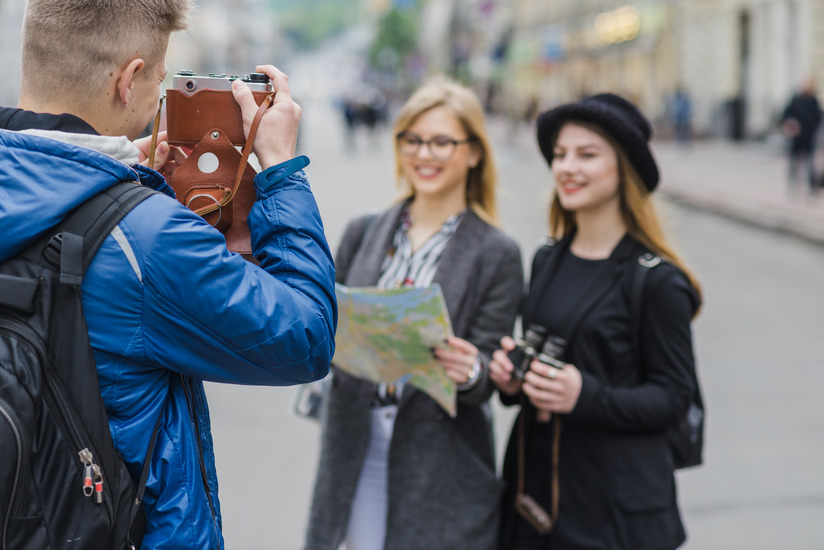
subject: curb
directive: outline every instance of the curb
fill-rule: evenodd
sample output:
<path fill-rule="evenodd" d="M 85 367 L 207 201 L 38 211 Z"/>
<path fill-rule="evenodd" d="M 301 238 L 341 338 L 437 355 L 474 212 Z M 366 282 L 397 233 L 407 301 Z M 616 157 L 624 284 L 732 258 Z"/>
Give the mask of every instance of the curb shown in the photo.
<path fill-rule="evenodd" d="M 750 225 L 795 236 L 816 244 L 824 244 L 824 223 L 809 216 L 800 215 L 797 210 L 772 203 L 761 203 L 750 200 L 744 200 L 738 195 L 726 194 L 720 201 L 718 192 L 683 191 L 683 189 L 661 188 L 658 192 L 666 199 L 681 204 L 710 212 Z"/>

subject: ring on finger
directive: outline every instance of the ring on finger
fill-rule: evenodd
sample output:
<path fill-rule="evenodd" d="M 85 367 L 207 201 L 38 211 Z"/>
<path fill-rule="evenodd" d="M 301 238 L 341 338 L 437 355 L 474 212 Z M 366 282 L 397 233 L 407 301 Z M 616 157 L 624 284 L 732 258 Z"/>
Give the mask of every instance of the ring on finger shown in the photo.
<path fill-rule="evenodd" d="M 554 368 L 550 368 L 548 374 L 548 378 L 549 378 L 553 380 L 557 377 L 557 372 Z"/>

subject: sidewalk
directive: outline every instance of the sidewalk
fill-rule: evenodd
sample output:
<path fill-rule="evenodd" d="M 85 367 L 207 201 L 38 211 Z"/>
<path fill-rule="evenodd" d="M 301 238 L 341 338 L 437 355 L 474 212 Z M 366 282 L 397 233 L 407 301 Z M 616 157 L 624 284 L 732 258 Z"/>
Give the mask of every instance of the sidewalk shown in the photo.
<path fill-rule="evenodd" d="M 824 245 L 824 192 L 819 192 L 817 196 L 809 197 L 806 187 L 789 193 L 787 180 L 788 162 L 785 153 L 775 146 L 757 143 L 736 144 L 724 141 L 693 142 L 689 149 L 677 147 L 673 142 L 653 142 L 653 149 L 661 170 L 662 178 L 658 193 L 672 200 L 708 210 L 752 224 L 789 233 Z"/>
<path fill-rule="evenodd" d="M 790 194 L 788 188 L 788 160 L 780 144 L 750 142 L 738 143 L 722 140 L 695 141 L 687 148 L 679 147 L 672 141 L 654 141 L 651 145 L 661 173 L 661 181 L 656 191 L 659 197 L 714 212 L 720 215 L 770 229 L 784 232 L 824 245 L 824 189 L 814 197 L 809 196 L 805 187 Z M 513 148 L 526 155 L 540 155 L 534 135 L 534 128 L 523 123 L 514 128 L 505 118 L 492 116 L 488 120 L 490 133 L 497 144 Z"/>

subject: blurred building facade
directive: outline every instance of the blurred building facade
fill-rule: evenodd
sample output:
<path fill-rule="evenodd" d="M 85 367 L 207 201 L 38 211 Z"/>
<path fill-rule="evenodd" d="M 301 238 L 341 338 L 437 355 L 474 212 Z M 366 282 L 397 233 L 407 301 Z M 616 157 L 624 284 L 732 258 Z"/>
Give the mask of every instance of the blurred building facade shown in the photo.
<path fill-rule="evenodd" d="M 665 135 L 667 128 L 669 100 L 678 86 L 688 93 L 693 107 L 693 127 L 696 134 L 742 139 L 763 137 L 773 131 L 783 106 L 808 76 L 824 91 L 824 0 L 509 0 L 429 0 L 424 3 L 422 45 L 434 69 L 468 73 L 478 89 L 491 90 L 490 107 L 513 112 L 528 110 L 533 102 L 544 108 L 603 90 L 623 94 L 639 104 Z M 455 71 L 455 60 L 462 65 Z"/>
<path fill-rule="evenodd" d="M 166 60 L 170 75 L 182 69 L 192 69 L 202 73 L 210 72 L 239 74 L 253 72 L 255 62 L 274 63 L 287 70 L 291 52 L 278 26 L 276 16 L 267 0 L 195 0 L 198 8 L 194 13 L 189 30 L 173 34 Z M 26 2 L 19 0 L 0 0 L 0 68 L 4 76 L 0 81 L 0 106 L 16 105 L 20 80 L 20 63 L 22 36 L 21 29 Z"/>
<path fill-rule="evenodd" d="M 0 106 L 16 106 L 20 84 L 20 70 L 22 33 L 21 28 L 25 3 L 17 0 L 0 0 L 0 72 L 4 75 L 0 79 Z"/>

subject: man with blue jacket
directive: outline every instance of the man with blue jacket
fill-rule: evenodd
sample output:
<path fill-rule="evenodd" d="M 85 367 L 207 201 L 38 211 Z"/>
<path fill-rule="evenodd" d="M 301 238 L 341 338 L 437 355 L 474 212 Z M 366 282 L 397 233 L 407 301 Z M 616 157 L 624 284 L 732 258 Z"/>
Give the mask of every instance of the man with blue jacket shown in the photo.
<path fill-rule="evenodd" d="M 257 199 L 248 218 L 258 267 L 226 249 L 224 236 L 174 199 L 161 174 L 142 165 L 149 151 L 146 141 L 132 142 L 154 117 L 166 71 L 164 58 L 171 32 L 184 28 L 192 0 L 28 0 L 24 21 L 22 83 L 18 108 L 0 108 L 0 263 L 22 251 L 84 201 L 121 181 L 136 181 L 160 191 L 134 208 L 110 234 L 95 257 L 82 284 L 83 305 L 112 436 L 133 477 L 138 479 L 157 417 L 163 415 L 151 462 L 144 503 L 148 524 L 142 547 L 156 549 L 223 548 L 214 457 L 203 381 L 267 385 L 301 384 L 325 377 L 333 354 L 337 311 L 334 299 L 334 268 L 319 213 L 300 160 L 293 160 L 300 109 L 291 99 L 286 75 L 269 65 L 256 68 L 270 76 L 276 94 L 257 131 L 253 148 L 263 170 L 255 179 Z M 239 82 L 232 88 L 247 130 L 258 107 L 247 86 Z M 183 155 L 162 141 L 158 146 L 155 164 L 169 173 Z"/>

